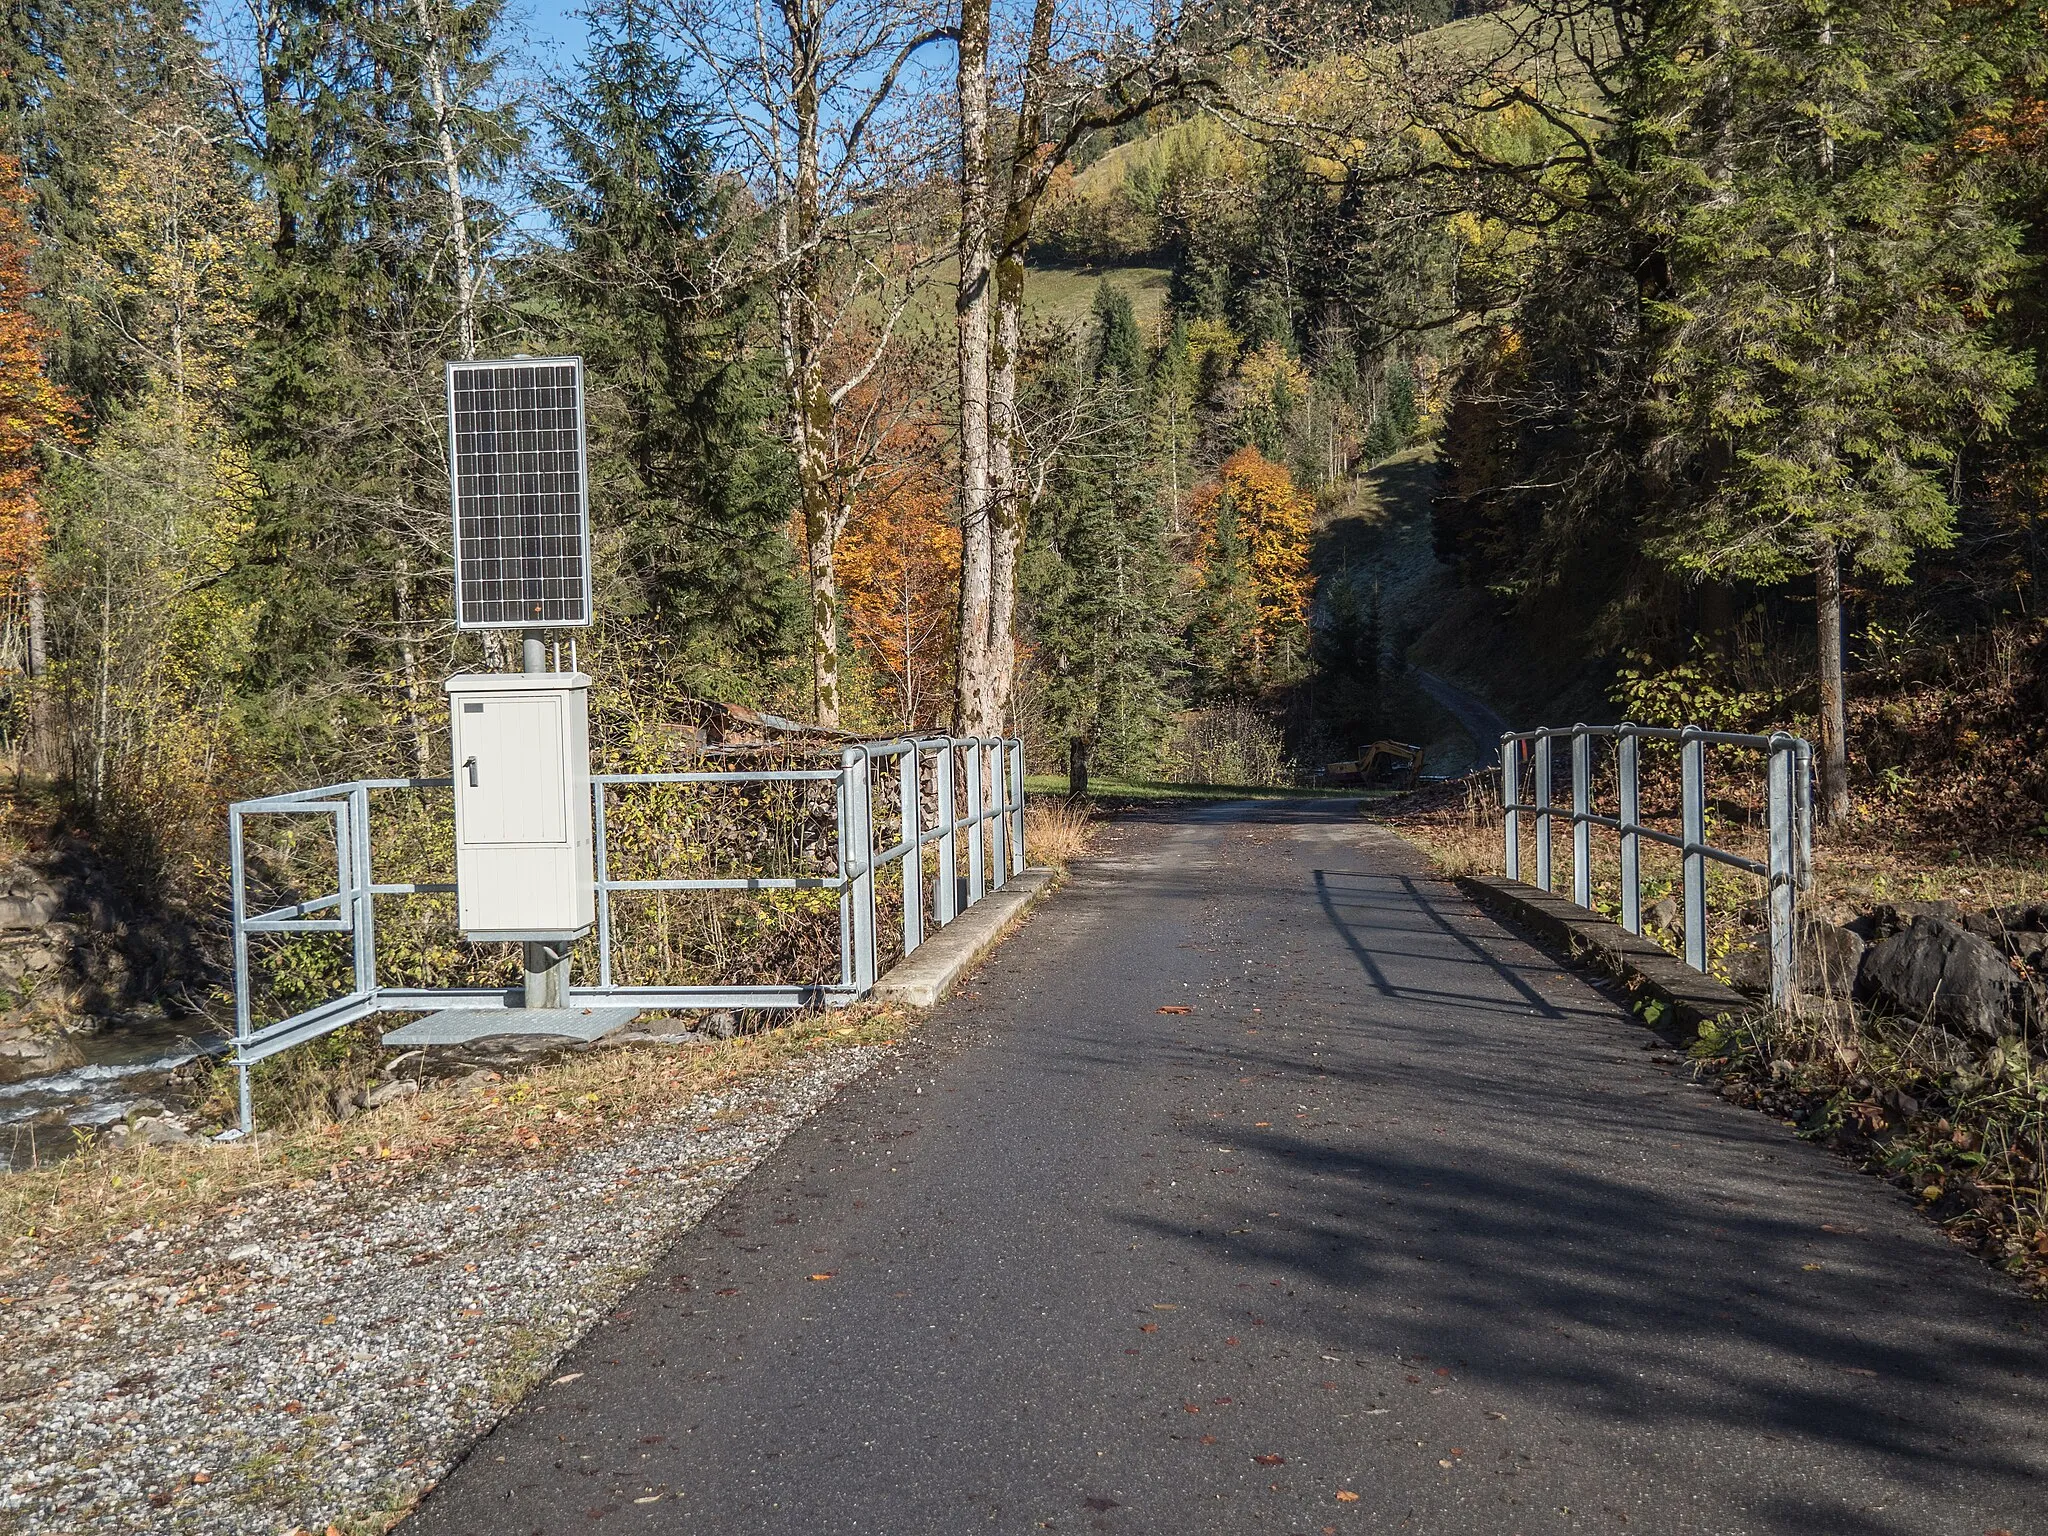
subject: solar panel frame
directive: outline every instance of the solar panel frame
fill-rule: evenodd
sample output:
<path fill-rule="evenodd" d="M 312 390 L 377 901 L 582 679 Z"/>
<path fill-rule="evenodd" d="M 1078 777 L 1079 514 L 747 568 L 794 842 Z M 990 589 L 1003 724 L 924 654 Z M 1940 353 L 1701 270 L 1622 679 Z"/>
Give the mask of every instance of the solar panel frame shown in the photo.
<path fill-rule="evenodd" d="M 449 361 L 446 372 L 456 628 L 463 630 L 580 628 L 592 623 L 588 474 L 582 358 L 575 356 Z"/>

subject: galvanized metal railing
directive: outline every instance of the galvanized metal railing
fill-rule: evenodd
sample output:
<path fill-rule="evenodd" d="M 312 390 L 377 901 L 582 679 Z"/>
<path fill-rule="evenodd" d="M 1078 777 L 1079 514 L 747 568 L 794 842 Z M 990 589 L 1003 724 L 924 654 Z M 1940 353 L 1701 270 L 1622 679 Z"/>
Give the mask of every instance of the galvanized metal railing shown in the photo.
<path fill-rule="evenodd" d="M 903 952 L 914 951 L 927 935 L 924 849 L 936 845 L 931 924 L 941 927 L 1025 868 L 1023 749 L 1019 739 L 932 737 L 860 743 L 843 748 L 838 767 L 592 775 L 597 984 L 569 989 L 571 1006 L 637 1006 L 644 1009 L 791 1008 L 852 1002 L 868 994 L 878 979 L 876 876 L 893 863 L 903 867 Z M 379 984 L 376 900 L 454 894 L 454 882 L 378 882 L 372 873 L 371 796 L 379 791 L 452 791 L 452 777 L 366 779 L 239 802 L 228 808 L 235 985 L 235 1063 L 240 1075 L 243 1130 L 253 1128 L 247 1072 L 256 1062 L 382 1011 L 518 1007 L 520 995 L 506 989 L 393 987 Z M 835 890 L 839 898 L 838 982 L 798 981 L 734 985 L 633 986 L 615 984 L 613 897 L 620 892 Z M 834 874 L 626 880 L 614 877 L 607 801 L 617 789 L 657 786 L 773 783 L 831 783 L 836 805 Z M 251 914 L 245 823 L 255 817 L 311 815 L 333 820 L 335 889 L 322 895 Z M 254 1018 L 250 939 L 259 934 L 347 934 L 350 987 L 345 994 L 260 1026 Z M 875 780 L 893 764 L 900 805 L 900 835 L 891 847 L 876 850 Z"/>
<path fill-rule="evenodd" d="M 1563 814 L 1572 828 L 1572 902 L 1592 909 L 1591 835 L 1596 826 L 1619 834 L 1621 925 L 1632 933 L 1643 933 L 1641 844 L 1645 839 L 1681 853 L 1682 921 L 1685 964 L 1706 973 L 1709 961 L 1706 865 L 1711 861 L 1766 880 L 1772 1002 L 1789 1007 L 1795 995 L 1798 894 L 1810 885 L 1812 857 L 1812 747 L 1805 739 L 1782 732 L 1764 735 L 1639 726 L 1625 723 L 1503 733 L 1500 743 L 1506 876 L 1521 879 L 1520 818 L 1527 814 L 1536 820 L 1536 885 L 1553 891 L 1552 818 Z M 1707 841 L 1707 748 L 1715 746 L 1744 749 L 1765 755 L 1767 859 L 1759 861 Z M 1642 822 L 1639 745 L 1648 740 L 1679 745 L 1681 794 L 1680 831 L 1675 834 Z M 1617 815 L 1592 810 L 1594 741 L 1615 742 Z M 1554 742 L 1565 741 L 1570 754 L 1571 804 L 1565 810 L 1553 805 Z M 1525 768 L 1532 780 L 1534 801 L 1519 799 Z"/>

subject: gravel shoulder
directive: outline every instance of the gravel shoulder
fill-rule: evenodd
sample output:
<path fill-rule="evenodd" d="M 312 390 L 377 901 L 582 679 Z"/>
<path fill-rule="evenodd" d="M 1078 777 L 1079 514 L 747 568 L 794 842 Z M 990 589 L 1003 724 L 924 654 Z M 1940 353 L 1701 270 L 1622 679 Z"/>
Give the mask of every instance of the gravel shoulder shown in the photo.
<path fill-rule="evenodd" d="M 108 1246 L 7 1275 L 0 1303 L 0 1530 L 64 1536 L 119 1532 L 265 1533 L 381 1530 L 414 1502 L 647 1268 L 811 1114 L 892 1052 L 877 1030 L 819 1029 L 789 1058 L 618 1122 L 554 1109 L 543 1136 L 524 1123 L 502 1157 L 429 1156 L 414 1174 L 365 1121 L 335 1131 L 349 1142 L 326 1177 L 300 1177 L 178 1225 L 137 1228 Z M 519 1081 L 482 1079 L 417 1100 L 410 1110 L 466 1096 L 517 1097 Z"/>

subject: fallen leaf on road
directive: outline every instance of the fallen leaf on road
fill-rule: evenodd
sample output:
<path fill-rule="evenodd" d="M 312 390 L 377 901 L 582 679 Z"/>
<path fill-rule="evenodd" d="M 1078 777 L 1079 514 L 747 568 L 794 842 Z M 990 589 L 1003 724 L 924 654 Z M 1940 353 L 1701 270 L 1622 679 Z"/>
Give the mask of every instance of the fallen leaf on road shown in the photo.
<path fill-rule="evenodd" d="M 578 1372 L 573 1372 L 555 1378 L 551 1384 L 556 1385 L 563 1385 L 582 1378 L 584 1373 Z"/>
<path fill-rule="evenodd" d="M 1168 1005 L 1157 1008 L 1157 1013 L 1165 1015 L 1186 1015 L 1192 1012 L 1191 1007 L 1186 1005 Z"/>
<path fill-rule="evenodd" d="M 1140 1325 L 1141 1332 L 1150 1333 L 1157 1333 L 1159 1324 L 1154 1323 L 1148 1323 Z"/>
<path fill-rule="evenodd" d="M 1217 1437 L 1212 1434 L 1205 1434 L 1199 1437 L 1199 1443 L 1206 1445 L 1211 1445 L 1217 1443 Z"/>
<path fill-rule="evenodd" d="M 1270 1128 L 1271 1122 L 1262 1121 L 1255 1123 L 1255 1128 Z"/>
<path fill-rule="evenodd" d="M 729 1296 L 739 1294 L 739 1288 L 735 1287 L 719 1288 L 715 1294 L 722 1296 Z"/>
<path fill-rule="evenodd" d="M 1488 1411 L 1486 1416 L 1491 1419 L 1503 1421 L 1508 1417 L 1504 1413 L 1493 1411 Z"/>
<path fill-rule="evenodd" d="M 828 1281 L 835 1277 L 835 1272 L 821 1272 L 812 1274 L 807 1277 L 811 1282 L 821 1282 Z"/>
<path fill-rule="evenodd" d="M 1339 1490 L 1335 1496 L 1338 1501 L 1349 1503 L 1359 1501 L 1360 1495 L 1352 1490 Z"/>
<path fill-rule="evenodd" d="M 1178 1310 L 1179 1304 L 1151 1304 L 1152 1310 Z"/>
<path fill-rule="evenodd" d="M 1264 1466 L 1285 1465 L 1285 1457 L 1278 1454 L 1261 1454 L 1253 1456 L 1255 1463 Z"/>
<path fill-rule="evenodd" d="M 1231 1405 L 1234 1400 L 1228 1396 L 1214 1399 L 1214 1404 L 1218 1406 Z"/>
<path fill-rule="evenodd" d="M 1808 1263 L 1801 1266 L 1803 1271 L 1808 1272 L 1812 1272 L 1821 1270 L 1823 1266 L 1818 1263 Z"/>
<path fill-rule="evenodd" d="M 1442 1468 L 1448 1469 L 1452 1467 L 1453 1463 L 1448 1459 L 1440 1459 L 1438 1461 L 1438 1465 Z"/>
<path fill-rule="evenodd" d="M 1877 1371 L 1862 1368 L 1844 1367 L 1845 1373 L 1867 1377 L 1876 1377 Z"/>
<path fill-rule="evenodd" d="M 1422 1379 L 1419 1375 L 1406 1375 L 1405 1379 L 1408 1384 L 1420 1384 Z"/>
<path fill-rule="evenodd" d="M 1198 1414 L 1202 1411 L 1199 1406 L 1191 1403 L 1184 1403 L 1183 1406 L 1184 1411 L 1191 1414 Z"/>

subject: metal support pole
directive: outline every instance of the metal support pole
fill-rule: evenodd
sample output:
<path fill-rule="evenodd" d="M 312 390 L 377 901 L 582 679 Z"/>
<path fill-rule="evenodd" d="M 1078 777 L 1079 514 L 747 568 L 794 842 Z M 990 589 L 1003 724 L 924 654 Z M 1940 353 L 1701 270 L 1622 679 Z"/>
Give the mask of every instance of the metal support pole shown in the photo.
<path fill-rule="evenodd" d="M 242 817 L 239 811 L 231 810 L 229 825 L 231 877 L 231 905 L 235 986 L 235 1025 L 237 1044 L 237 1086 L 240 1131 L 245 1138 L 253 1133 L 253 1110 L 249 1068 L 240 1058 L 252 1031 L 250 970 L 247 933 L 244 927 L 246 908 Z"/>
<path fill-rule="evenodd" d="M 851 985 L 863 996 L 875 985 L 877 974 L 873 817 L 868 755 L 863 750 L 848 748 L 843 757 L 847 787 L 847 829 L 850 836 L 842 858 L 842 871 L 851 873 L 851 912 L 854 972 Z"/>
<path fill-rule="evenodd" d="M 985 794 L 985 753 L 981 738 L 971 738 L 967 745 L 968 759 L 967 812 L 969 832 L 968 906 L 979 902 L 985 894 L 985 879 L 984 868 L 986 829 L 983 817 Z"/>
<path fill-rule="evenodd" d="M 1008 790 L 1007 744 L 1003 738 L 993 738 L 988 741 L 992 759 L 988 784 L 994 796 L 991 827 L 992 889 L 1001 889 L 1008 880 L 1008 841 L 1007 812 Z"/>
<path fill-rule="evenodd" d="M 1703 973 L 1707 968 L 1707 926 L 1705 836 L 1705 743 L 1695 736 L 1696 728 L 1687 727 L 1682 744 L 1682 858 L 1685 948 L 1685 962 Z"/>
<path fill-rule="evenodd" d="M 1014 869 L 1020 873 L 1027 867 L 1025 840 L 1025 777 L 1024 746 L 1020 738 L 1011 742 L 1010 760 L 1012 803 L 1011 831 Z"/>
<path fill-rule="evenodd" d="M 1551 810 L 1552 772 L 1552 738 L 1546 733 L 1539 737 L 1535 745 L 1535 816 L 1537 831 L 1537 885 L 1545 891 L 1553 890 Z"/>
<path fill-rule="evenodd" d="M 1500 755 L 1502 790 L 1504 853 L 1504 868 L 1507 879 L 1519 881 L 1521 873 L 1519 839 L 1519 808 L 1518 795 L 1523 746 L 1521 742 L 1504 734 L 1501 742 Z"/>
<path fill-rule="evenodd" d="M 523 946 L 523 1005 L 530 1009 L 568 1007 L 571 946 L 568 941 L 546 942 L 528 941 Z M 543 631 L 530 629 L 524 632 L 522 646 L 522 674 L 545 675 L 549 669 Z"/>
<path fill-rule="evenodd" d="M 936 892 L 936 919 L 941 926 L 951 922 L 958 913 L 957 834 L 958 820 L 954 741 L 950 737 L 945 740 L 936 762 L 936 793 L 939 806 L 937 829 L 944 832 L 938 843 Z"/>
<path fill-rule="evenodd" d="M 1590 910 L 1592 903 L 1592 886 L 1590 862 L 1591 826 L 1585 818 L 1590 814 L 1591 738 L 1583 723 L 1574 725 L 1571 743 L 1572 797 L 1573 903 Z"/>
<path fill-rule="evenodd" d="M 899 776 L 901 811 L 901 840 L 905 849 L 901 863 L 903 883 L 903 948 L 906 955 L 914 951 L 922 940 L 923 868 L 920 835 L 920 767 L 918 746 L 913 740 L 900 759 Z"/>
<path fill-rule="evenodd" d="M 596 900 L 599 946 L 599 986 L 608 990 L 612 985 L 611 926 L 606 808 L 606 785 L 593 781 L 591 785 L 593 800 L 594 856 L 597 883 Z"/>
<path fill-rule="evenodd" d="M 1623 824 L 1619 835 L 1620 849 L 1621 918 L 1624 930 L 1637 934 L 1642 933 L 1640 859 L 1640 837 L 1636 829 L 1640 824 L 1639 744 L 1630 725 L 1622 725 L 1618 739 L 1618 820 Z"/>
<path fill-rule="evenodd" d="M 1798 845 L 1795 778 L 1797 759 L 1792 737 L 1782 732 L 1772 736 L 1768 767 L 1769 911 L 1771 962 L 1771 1002 L 1780 1010 L 1791 1010 L 1796 1000 L 1796 905 L 1798 870 Z"/>
<path fill-rule="evenodd" d="M 854 982 L 855 952 L 852 935 L 853 884 L 850 873 L 852 844 L 850 810 L 852 770 L 848 763 L 855 754 L 843 750 L 841 771 L 834 782 L 836 829 L 836 848 L 839 883 L 838 914 L 839 923 L 840 985 L 849 989 Z"/>

